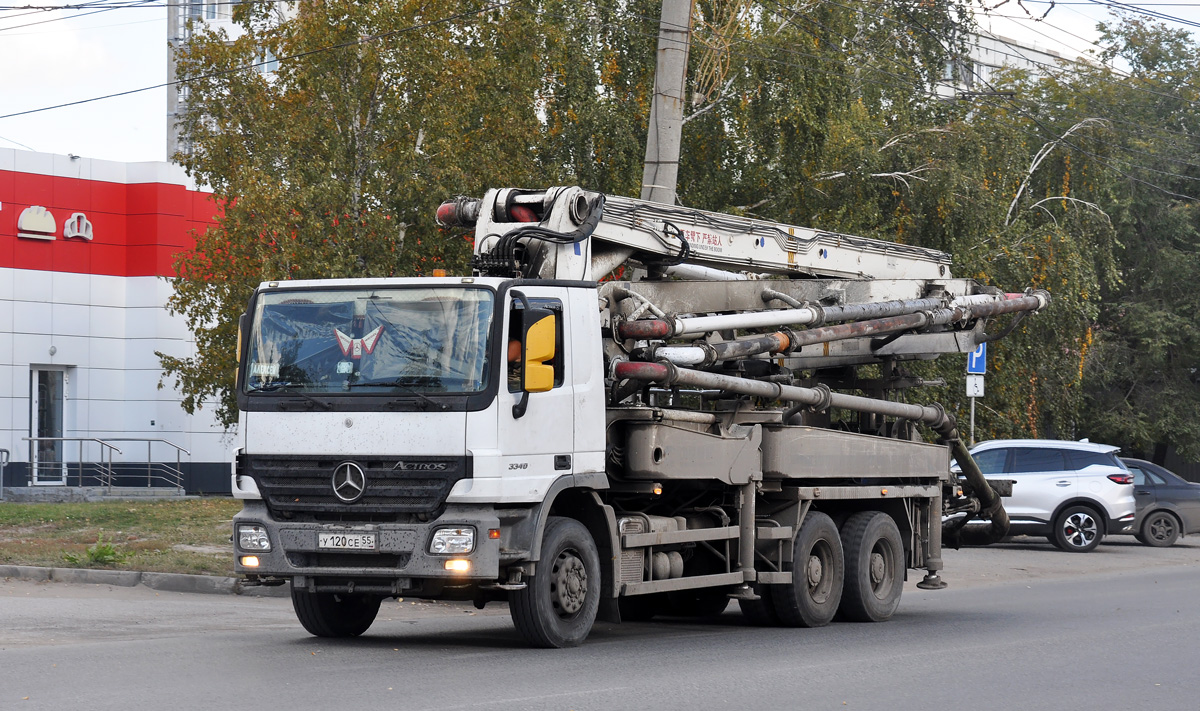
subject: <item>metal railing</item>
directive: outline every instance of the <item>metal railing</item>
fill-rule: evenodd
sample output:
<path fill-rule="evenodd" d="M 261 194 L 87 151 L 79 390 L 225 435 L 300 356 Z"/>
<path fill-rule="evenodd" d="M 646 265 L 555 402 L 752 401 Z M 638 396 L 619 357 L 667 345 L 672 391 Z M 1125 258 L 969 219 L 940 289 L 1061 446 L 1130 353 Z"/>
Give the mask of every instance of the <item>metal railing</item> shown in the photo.
<path fill-rule="evenodd" d="M 183 473 L 181 467 L 181 459 L 182 455 L 190 456 L 190 451 L 174 443 L 164 439 L 132 438 L 108 438 L 105 442 L 145 442 L 147 446 L 147 458 L 145 466 L 146 476 L 146 486 L 150 487 L 155 479 L 160 479 L 183 491 Z M 153 462 L 152 448 L 155 443 L 160 443 L 173 448 L 175 452 L 176 462 L 174 467 L 164 462 Z M 136 464 L 130 464 L 129 469 L 140 468 L 140 463 Z M 122 467 L 127 463 L 121 463 Z"/>
<path fill-rule="evenodd" d="M 63 484 L 70 486 L 73 472 L 76 486 L 85 486 L 85 477 L 110 490 L 120 479 L 135 477 L 140 480 L 143 476 L 147 487 L 153 486 L 156 480 L 183 491 L 182 455 L 191 455 L 189 451 L 167 440 L 151 438 L 115 438 L 23 437 L 29 442 L 30 484 L 41 479 L 61 479 Z M 61 451 L 54 453 L 54 461 L 44 461 L 46 455 L 38 456 L 37 451 L 45 444 L 54 442 L 74 442 L 78 444 L 78 455 L 75 462 L 67 462 Z M 123 455 L 124 451 L 111 442 L 147 443 L 147 454 L 145 462 L 114 461 L 113 454 Z M 154 462 L 153 447 L 156 442 L 172 447 L 176 459 L 174 467 L 166 462 Z M 84 447 L 90 443 L 99 446 L 99 457 L 93 461 L 84 457 Z"/>

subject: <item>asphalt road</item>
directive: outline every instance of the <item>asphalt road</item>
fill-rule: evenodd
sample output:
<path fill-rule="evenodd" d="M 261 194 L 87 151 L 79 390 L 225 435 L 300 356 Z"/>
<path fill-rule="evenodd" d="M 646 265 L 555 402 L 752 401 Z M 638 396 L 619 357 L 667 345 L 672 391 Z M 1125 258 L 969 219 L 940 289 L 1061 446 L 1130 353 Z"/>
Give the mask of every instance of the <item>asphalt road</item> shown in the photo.
<path fill-rule="evenodd" d="M 598 626 L 584 647 L 568 650 L 533 650 L 522 646 L 501 604 L 478 612 L 467 605 L 388 601 L 367 636 L 351 641 L 318 640 L 302 632 L 286 599 L 168 593 L 138 588 L 0 581 L 0 709 L 383 709 L 769 709 L 1084 708 L 1093 709 L 1200 709 L 1200 616 L 1196 606 L 1200 580 L 1200 539 L 1193 537 L 1168 550 L 1150 549 L 1118 537 L 1088 555 L 1060 553 L 1044 543 L 1018 542 L 991 548 L 947 552 L 947 590 L 926 593 L 909 584 L 897 616 L 885 624 L 836 624 L 819 630 L 747 628 L 734 605 L 717 621 L 674 621 Z"/>

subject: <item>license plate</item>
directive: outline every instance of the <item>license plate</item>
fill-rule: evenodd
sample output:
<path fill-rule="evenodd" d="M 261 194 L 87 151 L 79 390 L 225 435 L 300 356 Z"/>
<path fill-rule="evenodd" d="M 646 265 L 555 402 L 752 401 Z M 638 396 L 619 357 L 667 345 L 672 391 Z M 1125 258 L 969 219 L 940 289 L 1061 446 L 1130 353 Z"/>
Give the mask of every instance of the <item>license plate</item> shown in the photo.
<path fill-rule="evenodd" d="M 318 533 L 318 547 L 325 549 L 376 550 L 376 535 L 372 533 L 359 534 L 345 533 Z"/>

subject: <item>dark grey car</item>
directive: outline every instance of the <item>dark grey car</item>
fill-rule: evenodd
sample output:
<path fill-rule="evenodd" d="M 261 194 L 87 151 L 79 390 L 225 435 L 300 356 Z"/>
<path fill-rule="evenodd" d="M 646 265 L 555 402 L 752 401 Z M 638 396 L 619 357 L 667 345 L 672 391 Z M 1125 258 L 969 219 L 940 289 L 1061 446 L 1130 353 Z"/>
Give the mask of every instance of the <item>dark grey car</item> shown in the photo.
<path fill-rule="evenodd" d="M 1134 489 L 1137 506 L 1137 516 L 1134 528 L 1135 535 L 1140 542 L 1150 546 L 1165 547 L 1174 544 L 1180 535 L 1200 533 L 1200 484 L 1189 482 L 1157 464 L 1139 459 L 1121 458 L 1134 476 Z"/>

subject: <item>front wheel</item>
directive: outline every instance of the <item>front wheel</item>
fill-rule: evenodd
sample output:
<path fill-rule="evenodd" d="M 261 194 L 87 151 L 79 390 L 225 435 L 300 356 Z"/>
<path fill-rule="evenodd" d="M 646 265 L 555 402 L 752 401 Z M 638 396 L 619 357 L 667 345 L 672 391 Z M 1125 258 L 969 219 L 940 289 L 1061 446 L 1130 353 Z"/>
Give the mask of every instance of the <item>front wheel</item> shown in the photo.
<path fill-rule="evenodd" d="M 1097 514 L 1092 508 L 1085 506 L 1072 506 L 1065 509 L 1056 517 L 1052 534 L 1052 542 L 1062 550 L 1070 552 L 1089 552 L 1098 546 L 1103 536 L 1103 529 Z"/>
<path fill-rule="evenodd" d="M 904 549 L 899 529 L 891 517 L 879 511 L 862 511 L 854 514 L 847 519 L 842 529 L 846 573 L 845 582 L 839 609 L 845 619 L 864 622 L 878 622 L 888 620 L 898 608 L 904 584 Z"/>
<path fill-rule="evenodd" d="M 782 625 L 793 627 L 817 627 L 827 625 L 837 612 L 843 589 L 844 563 L 842 544 L 837 527 L 829 516 L 820 512 L 809 512 L 793 540 L 792 584 L 778 584 L 766 586 L 772 598 L 773 607 Z"/>
<path fill-rule="evenodd" d="M 352 637 L 361 635 L 370 627 L 377 615 L 382 599 L 375 595 L 331 593 L 312 593 L 297 589 L 293 586 L 291 590 L 291 598 L 296 615 L 304 628 L 313 635 L 320 637 Z"/>
<path fill-rule="evenodd" d="M 578 646 L 586 639 L 593 625 L 599 606 L 601 577 L 599 557 L 593 538 L 585 527 L 577 520 L 561 517 L 550 517 L 545 528 L 536 574 L 528 578 L 526 588 L 509 593 L 510 613 L 516 628 L 525 640 L 535 647 L 558 648 Z"/>
<path fill-rule="evenodd" d="M 1156 511 L 1149 515 L 1143 523 L 1139 537 L 1140 541 L 1146 545 L 1157 547 L 1168 547 L 1174 544 L 1178 539 L 1180 530 L 1179 523 L 1173 515 L 1165 511 Z"/>

